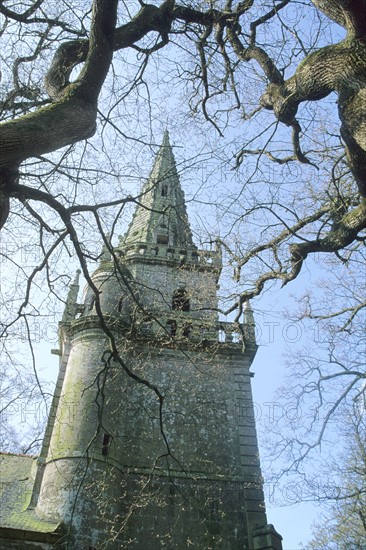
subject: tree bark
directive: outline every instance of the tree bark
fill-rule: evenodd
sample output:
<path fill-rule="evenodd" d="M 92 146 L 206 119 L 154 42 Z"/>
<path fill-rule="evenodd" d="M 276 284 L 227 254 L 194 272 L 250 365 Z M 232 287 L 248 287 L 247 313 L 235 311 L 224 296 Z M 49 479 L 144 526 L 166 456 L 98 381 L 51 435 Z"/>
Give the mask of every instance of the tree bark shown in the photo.
<path fill-rule="evenodd" d="M 273 110 L 278 120 L 288 125 L 293 125 L 300 102 L 315 101 L 323 98 L 333 91 L 338 94 L 338 110 L 341 123 L 341 133 L 346 146 L 346 152 L 350 168 L 356 181 L 361 195 L 366 198 L 366 36 L 366 0 L 314 0 L 314 4 L 326 14 L 347 29 L 347 37 L 338 44 L 324 47 L 306 57 L 298 67 L 293 77 L 281 83 L 272 79 L 261 99 L 262 107 Z"/>
<path fill-rule="evenodd" d="M 114 49 L 114 33 L 118 0 L 94 0 L 91 30 L 89 45 L 84 67 L 77 82 L 68 85 L 53 104 L 37 111 L 0 125 L 0 148 L 1 152 L 0 169 L 0 227 L 4 224 L 7 218 L 9 206 L 9 197 L 7 191 L 7 185 L 16 182 L 18 169 L 21 162 L 27 158 L 50 152 L 80 140 L 90 137 L 95 131 L 98 97 L 111 63 Z"/>

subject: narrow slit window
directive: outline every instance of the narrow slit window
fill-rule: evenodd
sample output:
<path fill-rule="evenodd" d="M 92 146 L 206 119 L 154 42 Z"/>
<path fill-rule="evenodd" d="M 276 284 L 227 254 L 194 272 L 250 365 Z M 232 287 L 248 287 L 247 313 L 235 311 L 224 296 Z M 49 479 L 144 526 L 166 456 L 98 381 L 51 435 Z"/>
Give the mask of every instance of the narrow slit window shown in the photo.
<path fill-rule="evenodd" d="M 108 456 L 110 448 L 112 438 L 110 434 L 108 433 L 104 433 L 103 437 L 102 448 L 102 455 L 104 456 Z"/>
<path fill-rule="evenodd" d="M 162 184 L 161 189 L 161 196 L 166 197 L 168 196 L 168 185 L 166 184 Z"/>

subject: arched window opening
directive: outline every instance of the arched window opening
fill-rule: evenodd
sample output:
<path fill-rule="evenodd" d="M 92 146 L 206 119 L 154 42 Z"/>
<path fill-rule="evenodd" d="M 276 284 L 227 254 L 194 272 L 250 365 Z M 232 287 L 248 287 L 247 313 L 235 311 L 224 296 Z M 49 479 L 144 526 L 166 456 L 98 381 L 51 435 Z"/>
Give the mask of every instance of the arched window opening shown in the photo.
<path fill-rule="evenodd" d="M 190 302 L 185 289 L 179 289 L 175 291 L 174 291 L 173 295 L 172 304 L 172 309 L 175 310 L 186 311 L 190 311 Z"/>
<path fill-rule="evenodd" d="M 169 236 L 167 235 L 162 234 L 158 234 L 157 237 L 157 244 L 169 244 Z"/>
<path fill-rule="evenodd" d="M 163 197 L 167 197 L 168 195 L 168 185 L 163 183 L 161 186 L 161 196 Z"/>
<path fill-rule="evenodd" d="M 104 433 L 103 437 L 102 448 L 102 455 L 104 456 L 108 456 L 110 449 L 111 442 L 112 440 L 112 436 L 108 433 Z"/>

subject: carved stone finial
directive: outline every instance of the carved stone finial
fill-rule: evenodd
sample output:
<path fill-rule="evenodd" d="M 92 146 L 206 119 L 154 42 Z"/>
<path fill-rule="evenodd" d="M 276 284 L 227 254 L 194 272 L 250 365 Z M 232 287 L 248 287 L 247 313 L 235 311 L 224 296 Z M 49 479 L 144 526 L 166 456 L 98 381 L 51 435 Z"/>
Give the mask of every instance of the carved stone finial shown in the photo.
<path fill-rule="evenodd" d="M 75 317 L 77 313 L 78 309 L 77 299 L 79 290 L 79 282 L 81 270 L 77 268 L 75 276 L 74 281 L 70 284 L 69 289 L 61 322 L 68 322 L 72 321 Z"/>
<path fill-rule="evenodd" d="M 244 304 L 244 309 L 243 314 L 244 312 L 243 326 L 245 343 L 246 347 L 256 347 L 255 323 L 253 311 L 248 299 Z"/>

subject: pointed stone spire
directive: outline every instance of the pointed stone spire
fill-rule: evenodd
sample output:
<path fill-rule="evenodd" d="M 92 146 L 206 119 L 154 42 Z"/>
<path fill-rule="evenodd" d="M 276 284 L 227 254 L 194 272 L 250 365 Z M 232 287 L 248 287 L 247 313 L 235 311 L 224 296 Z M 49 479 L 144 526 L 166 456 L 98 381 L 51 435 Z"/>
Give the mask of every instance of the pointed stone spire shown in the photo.
<path fill-rule="evenodd" d="M 141 192 L 140 204 L 136 208 L 133 218 L 123 242 L 124 245 L 139 244 L 154 244 L 184 247 L 194 247 L 185 204 L 184 194 L 181 188 L 175 160 L 169 138 L 169 133 L 165 130 L 163 141 L 155 159 L 150 175 Z"/>
<path fill-rule="evenodd" d="M 77 300 L 79 289 L 79 280 L 81 272 L 79 268 L 76 272 L 74 281 L 70 284 L 65 306 L 61 322 L 63 323 L 72 321 L 75 317 L 78 310 Z"/>

